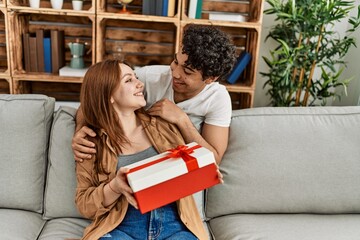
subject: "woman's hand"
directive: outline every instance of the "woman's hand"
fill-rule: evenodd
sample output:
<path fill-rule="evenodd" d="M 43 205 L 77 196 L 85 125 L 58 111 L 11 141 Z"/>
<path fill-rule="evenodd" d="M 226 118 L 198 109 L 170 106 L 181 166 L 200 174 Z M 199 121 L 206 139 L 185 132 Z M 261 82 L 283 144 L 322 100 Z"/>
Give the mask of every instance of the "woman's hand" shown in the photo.
<path fill-rule="evenodd" d="M 133 192 L 127 181 L 126 174 L 127 172 L 128 174 L 129 170 L 128 168 L 121 167 L 117 172 L 116 177 L 113 179 L 114 183 L 115 184 L 111 185 L 117 193 L 120 193 L 124 195 L 129 203 L 130 204 L 137 209 L 138 209 L 138 206 L 136 201 L 133 195 Z"/>

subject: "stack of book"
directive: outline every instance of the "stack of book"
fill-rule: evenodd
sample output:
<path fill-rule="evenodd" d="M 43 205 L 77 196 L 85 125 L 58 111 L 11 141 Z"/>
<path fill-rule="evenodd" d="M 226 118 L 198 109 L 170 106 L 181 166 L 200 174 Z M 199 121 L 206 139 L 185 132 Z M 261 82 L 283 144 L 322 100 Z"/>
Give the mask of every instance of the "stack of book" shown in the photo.
<path fill-rule="evenodd" d="M 142 10 L 142 14 L 145 15 L 152 15 L 161 16 L 172 17 L 176 14 L 175 13 L 176 0 L 145 0 L 143 1 Z"/>
<path fill-rule="evenodd" d="M 60 30 L 49 30 L 37 29 L 35 33 L 23 33 L 23 42 L 24 64 L 25 71 L 30 72 L 37 72 L 58 73 L 60 68 L 65 65 L 65 58 L 64 35 L 64 31 Z"/>

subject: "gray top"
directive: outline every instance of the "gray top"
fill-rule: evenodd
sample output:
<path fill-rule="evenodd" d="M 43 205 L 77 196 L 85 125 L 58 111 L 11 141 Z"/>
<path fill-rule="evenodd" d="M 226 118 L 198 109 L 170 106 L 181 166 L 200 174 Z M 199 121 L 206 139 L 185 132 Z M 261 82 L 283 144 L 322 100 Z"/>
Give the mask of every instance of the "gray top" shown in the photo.
<path fill-rule="evenodd" d="M 122 155 L 118 156 L 118 159 L 117 170 L 121 167 L 126 166 L 130 164 L 132 164 L 144 159 L 157 155 L 158 153 L 153 146 L 150 147 L 137 153 L 126 155 Z"/>

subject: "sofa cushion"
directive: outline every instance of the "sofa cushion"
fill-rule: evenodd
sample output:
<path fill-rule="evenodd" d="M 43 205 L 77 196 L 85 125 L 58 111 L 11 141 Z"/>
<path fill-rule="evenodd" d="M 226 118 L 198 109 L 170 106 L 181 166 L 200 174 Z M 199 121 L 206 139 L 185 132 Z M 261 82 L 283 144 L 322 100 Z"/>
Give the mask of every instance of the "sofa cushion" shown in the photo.
<path fill-rule="evenodd" d="M 42 219 L 41 214 L 28 211 L 11 209 L 0 209 L 0 239 L 5 240 L 32 240 L 36 239 L 42 230 L 46 222 Z"/>
<path fill-rule="evenodd" d="M 255 239 L 278 240 L 360 240 L 360 216 L 357 214 L 331 215 L 301 214 L 237 214 L 235 215 L 224 216 L 213 219 L 209 222 L 210 227 L 214 235 L 216 240 L 251 240 Z"/>
<path fill-rule="evenodd" d="M 43 196 L 47 157 L 48 141 L 55 100 L 46 96 L 30 94 L 32 95 L 0 95 L 0 160 L 1 164 L 0 173 L 0 187 L 1 191 L 0 198 L 0 207 L 28 210 L 42 213 L 43 207 Z"/>
<path fill-rule="evenodd" d="M 207 191 L 206 216 L 210 218 L 228 214 L 241 213 L 360 213 L 360 143 L 360 107 L 310 107 L 308 108 L 264 108 L 241 110 L 234 111 L 230 128 L 229 145 L 221 163 L 220 168 L 224 176 L 224 184 L 215 186 Z"/>
<path fill-rule="evenodd" d="M 57 218 L 59 219 L 55 219 L 49 220 L 47 221 L 42 232 L 38 239 L 39 240 L 54 240 L 75 239 L 79 239 L 82 237 L 85 227 L 89 225 L 91 220 L 72 218 Z"/>
<path fill-rule="evenodd" d="M 75 167 L 75 162 L 71 146 L 71 143 L 75 127 L 75 122 L 74 117 L 76 113 L 76 109 L 69 107 L 62 106 L 55 113 L 51 131 L 49 146 L 49 153 L 48 157 L 49 161 L 45 193 L 45 198 L 44 217 L 47 219 L 63 217 L 81 217 L 75 205 L 76 180 Z"/>

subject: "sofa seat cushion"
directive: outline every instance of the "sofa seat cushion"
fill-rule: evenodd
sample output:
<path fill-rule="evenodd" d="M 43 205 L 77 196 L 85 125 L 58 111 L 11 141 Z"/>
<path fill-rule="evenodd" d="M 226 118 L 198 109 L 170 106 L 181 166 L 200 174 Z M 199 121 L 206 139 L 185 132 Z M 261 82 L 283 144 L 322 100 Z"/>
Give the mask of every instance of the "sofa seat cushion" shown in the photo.
<path fill-rule="evenodd" d="M 55 99 L 42 95 L 0 95 L 0 160 L 1 164 L 0 173 L 0 187 L 1 191 L 0 198 L 0 207 L 5 208 L 10 208 L 27 210 L 42 213 L 43 209 L 43 195 L 44 191 L 48 143 L 49 135 L 53 114 Z"/>
<path fill-rule="evenodd" d="M 5 240 L 35 240 L 38 236 L 42 230 L 45 223 L 40 214 L 32 212 L 20 210 L 6 209 L 0 209 L 0 231 L 1 235 L 0 239 Z"/>
<path fill-rule="evenodd" d="M 82 237 L 85 227 L 90 224 L 90 220 L 75 218 L 57 218 L 59 219 L 55 219 L 49 220 L 47 221 L 41 234 L 38 240 L 54 240 L 75 239 L 79 239 Z"/>
<path fill-rule="evenodd" d="M 277 240 L 360 240 L 360 214 L 328 215 L 306 214 L 237 214 L 214 218 L 209 222 L 210 228 L 214 235 L 216 240 L 252 240 L 256 239 Z"/>

